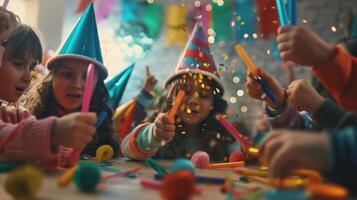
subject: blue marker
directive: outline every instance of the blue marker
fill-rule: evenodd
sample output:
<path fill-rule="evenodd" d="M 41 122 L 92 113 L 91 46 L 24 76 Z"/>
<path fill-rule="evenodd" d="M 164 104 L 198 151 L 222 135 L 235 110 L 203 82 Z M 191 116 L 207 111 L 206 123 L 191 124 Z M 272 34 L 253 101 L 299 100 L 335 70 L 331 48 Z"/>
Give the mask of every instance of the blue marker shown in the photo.
<path fill-rule="evenodd" d="M 95 125 L 95 128 L 98 129 L 99 127 L 103 122 L 107 116 L 107 112 L 103 111 L 102 111 L 99 116 L 97 121 Z"/>
<path fill-rule="evenodd" d="M 281 26 L 285 26 L 289 24 L 288 16 L 287 13 L 285 5 L 283 1 L 285 0 L 276 0 L 276 2 L 278 13 L 279 19 Z"/>
<path fill-rule="evenodd" d="M 297 22 L 295 21 L 297 20 L 296 13 L 296 0 L 288 0 L 288 6 L 290 25 L 296 25 Z"/>
<path fill-rule="evenodd" d="M 274 102 L 276 102 L 276 100 L 277 100 L 275 96 L 269 87 L 266 81 L 264 80 L 260 77 L 255 77 L 255 79 L 261 87 L 264 93 Z"/>

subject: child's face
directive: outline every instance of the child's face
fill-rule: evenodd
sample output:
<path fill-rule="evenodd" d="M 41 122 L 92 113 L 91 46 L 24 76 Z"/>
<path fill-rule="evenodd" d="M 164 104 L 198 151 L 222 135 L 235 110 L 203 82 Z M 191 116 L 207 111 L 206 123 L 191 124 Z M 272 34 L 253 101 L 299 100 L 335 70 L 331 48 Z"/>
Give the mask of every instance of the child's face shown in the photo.
<path fill-rule="evenodd" d="M 179 118 L 186 124 L 196 124 L 201 122 L 206 119 L 213 106 L 213 101 L 214 97 L 212 88 L 207 83 L 204 78 L 201 82 L 195 78 L 187 78 L 180 81 L 180 88 L 185 91 L 185 96 L 182 103 L 178 113 Z"/>
<path fill-rule="evenodd" d="M 54 96 L 57 101 L 63 109 L 67 112 L 71 112 L 75 111 L 81 107 L 87 70 L 89 63 L 85 61 L 70 59 L 72 60 L 67 60 L 61 61 L 63 62 L 56 67 L 59 68 L 55 71 L 53 79 L 53 84 L 52 84 Z M 93 89 L 94 90 L 97 81 L 97 77 L 95 74 Z"/>
<path fill-rule="evenodd" d="M 0 98 L 6 101 L 11 102 L 16 102 L 21 95 L 22 95 L 29 85 L 31 81 L 31 72 L 35 67 L 37 65 L 37 61 L 31 56 L 23 56 L 25 57 L 20 57 L 9 60 L 5 59 L 0 67 Z"/>

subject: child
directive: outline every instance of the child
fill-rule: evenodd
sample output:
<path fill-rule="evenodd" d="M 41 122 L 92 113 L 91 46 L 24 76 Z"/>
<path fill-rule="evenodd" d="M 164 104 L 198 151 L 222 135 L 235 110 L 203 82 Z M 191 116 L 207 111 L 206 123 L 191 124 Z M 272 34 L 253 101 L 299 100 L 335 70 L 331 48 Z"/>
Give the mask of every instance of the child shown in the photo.
<path fill-rule="evenodd" d="M 273 131 L 263 142 L 261 150 L 263 157 L 269 160 L 269 169 L 274 177 L 283 177 L 293 170 L 299 168 L 307 168 L 316 170 L 324 173 L 325 176 L 331 181 L 347 186 L 353 191 L 357 186 L 357 150 L 357 129 L 356 125 L 340 129 L 334 129 L 326 130 L 321 133 L 309 133 L 302 131 L 280 130 Z"/>
<path fill-rule="evenodd" d="M 74 113 L 63 118 L 49 117 L 41 120 L 37 120 L 27 112 L 17 109 L 12 109 L 13 113 L 7 108 L 1 105 L 0 124 L 0 162 L 15 161 L 46 161 L 52 159 L 55 155 L 55 151 L 58 145 L 64 145 L 82 149 L 90 140 L 95 131 L 94 124 L 96 120 L 95 114 L 91 113 Z M 18 25 L 14 32 L 10 34 L 6 41 L 2 43 L 5 49 L 3 59 L 0 68 L 0 98 L 7 102 L 14 103 L 23 93 L 29 85 L 31 80 L 31 71 L 42 60 L 42 50 L 40 40 L 31 28 L 25 25 Z"/>
<path fill-rule="evenodd" d="M 357 112 L 357 96 L 355 95 L 357 92 L 357 79 L 352 77 L 357 77 L 357 58 L 349 55 L 338 46 L 331 46 L 322 40 L 315 34 L 303 26 L 285 26 L 278 29 L 278 36 L 277 38 L 279 51 L 282 58 L 287 61 L 292 61 L 298 64 L 310 66 L 314 66 L 312 70 L 314 74 L 322 83 L 330 93 L 337 103 L 347 110 Z M 353 50 L 352 54 L 357 50 Z"/>
<path fill-rule="evenodd" d="M 118 152 L 118 145 L 117 140 L 113 132 L 111 120 L 112 114 L 112 110 L 107 106 L 108 98 L 108 92 L 104 84 L 104 80 L 107 76 L 107 71 L 103 64 L 100 49 L 94 13 L 93 5 L 91 4 L 84 13 L 69 37 L 60 50 L 58 55 L 54 57 L 46 64 L 50 72 L 37 87 L 32 90 L 29 97 L 29 101 L 26 105 L 37 118 L 41 119 L 50 116 L 64 116 L 72 112 L 80 111 L 83 99 L 84 86 L 88 65 L 92 62 L 95 66 L 95 78 L 93 84 L 95 86 L 93 91 L 89 110 L 94 112 L 98 115 L 103 111 L 107 113 L 107 116 L 103 123 L 99 126 L 97 131 L 90 143 L 83 149 L 82 154 L 86 154 L 90 156 L 95 156 L 97 147 L 107 144 L 114 148 L 115 156 Z M 60 165 L 66 166 L 70 155 L 74 149 L 61 148 L 64 150 L 60 154 Z"/>
<path fill-rule="evenodd" d="M 324 99 L 323 97 L 329 96 L 326 92 L 321 94 L 317 93 L 313 87 L 305 80 L 297 80 L 291 83 L 286 91 L 286 98 L 279 94 L 283 93 L 284 89 L 279 84 L 277 80 L 268 73 L 261 71 L 261 75 L 275 91 L 278 96 L 278 102 L 272 102 L 267 98 L 262 99 L 265 103 L 265 109 L 273 128 L 287 128 L 287 127 L 295 129 L 313 129 L 317 130 L 321 127 L 330 128 L 343 127 L 351 123 L 345 120 L 346 116 L 351 115 L 351 113 L 347 113 L 336 106 L 332 99 Z M 356 39 L 351 38 L 340 40 L 336 45 L 353 56 L 356 56 L 355 48 L 357 47 Z M 248 93 L 252 98 L 260 99 L 262 92 L 259 87 L 251 77 L 247 77 L 247 87 Z M 315 119 L 319 126 L 312 124 L 311 116 Z M 320 85 L 319 92 L 324 91 Z M 298 113 L 298 109 L 302 110 L 302 112 Z"/>
<path fill-rule="evenodd" d="M 210 159 L 214 161 L 228 161 L 229 147 L 233 142 L 232 138 L 219 124 L 213 116 L 217 113 L 224 113 L 226 107 L 226 103 L 222 98 L 224 91 L 221 81 L 218 77 L 216 68 L 212 57 L 210 53 L 207 40 L 201 26 L 197 24 L 185 49 L 174 75 L 166 82 L 166 91 L 159 100 L 158 110 L 147 123 L 140 125 L 124 138 L 121 147 L 123 154 L 128 157 L 134 159 L 144 159 L 153 156 L 163 159 L 172 159 L 176 158 L 189 157 L 197 151 L 205 151 L 210 155 Z M 167 113 L 171 108 L 174 101 L 179 90 L 186 91 L 181 105 L 177 112 L 175 121 L 169 117 Z"/>

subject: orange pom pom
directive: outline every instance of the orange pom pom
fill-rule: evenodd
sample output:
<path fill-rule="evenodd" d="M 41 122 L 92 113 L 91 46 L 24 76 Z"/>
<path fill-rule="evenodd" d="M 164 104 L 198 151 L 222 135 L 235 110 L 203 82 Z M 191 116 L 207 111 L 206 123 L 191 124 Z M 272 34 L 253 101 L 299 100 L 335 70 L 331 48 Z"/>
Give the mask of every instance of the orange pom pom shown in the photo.
<path fill-rule="evenodd" d="M 161 188 L 161 194 L 164 199 L 169 200 L 188 200 L 194 194 L 195 186 L 195 178 L 191 171 L 187 170 L 180 170 L 170 174 L 167 174 L 164 178 Z"/>

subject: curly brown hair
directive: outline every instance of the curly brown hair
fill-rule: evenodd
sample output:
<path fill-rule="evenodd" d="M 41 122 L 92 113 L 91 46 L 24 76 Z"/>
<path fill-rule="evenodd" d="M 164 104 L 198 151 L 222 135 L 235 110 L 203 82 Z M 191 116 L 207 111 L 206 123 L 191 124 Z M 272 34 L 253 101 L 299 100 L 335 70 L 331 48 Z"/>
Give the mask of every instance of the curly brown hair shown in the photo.
<path fill-rule="evenodd" d="M 99 127 L 93 139 L 84 149 L 82 153 L 92 156 L 96 156 L 96 149 L 100 146 L 106 144 L 110 145 L 114 150 L 116 156 L 118 153 L 118 140 L 116 134 L 114 134 L 112 119 L 112 115 L 113 111 L 108 104 L 108 97 L 109 99 L 108 91 L 104 83 L 103 78 L 100 74 L 95 89 L 92 97 L 90 106 L 90 110 L 97 113 L 97 117 L 103 111 L 107 112 L 107 117 L 103 123 Z M 54 76 L 55 71 L 49 73 L 41 80 L 39 80 L 29 92 L 28 95 L 28 100 L 25 106 L 27 108 L 39 119 L 45 118 L 51 116 L 61 116 L 57 109 L 61 106 L 57 101 L 54 96 L 53 90 L 52 83 Z M 80 111 L 80 108 L 77 110 Z"/>

